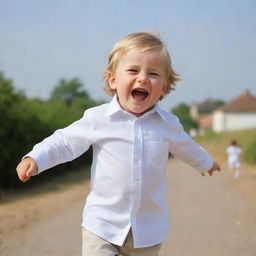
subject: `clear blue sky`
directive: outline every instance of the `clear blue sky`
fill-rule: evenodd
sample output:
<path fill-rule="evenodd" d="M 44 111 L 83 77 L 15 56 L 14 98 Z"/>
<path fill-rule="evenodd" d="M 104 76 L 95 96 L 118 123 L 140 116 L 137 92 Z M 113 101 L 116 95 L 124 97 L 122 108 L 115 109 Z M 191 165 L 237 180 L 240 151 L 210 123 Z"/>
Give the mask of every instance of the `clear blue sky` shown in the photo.
<path fill-rule="evenodd" d="M 247 88 L 256 96 L 256 0 L 181 0 L 61 0 L 2 0 L 0 4 L 0 70 L 4 71 L 6 77 L 11 78 L 18 89 L 24 90 L 27 96 L 46 99 L 59 80 L 63 78 L 68 79 L 77 77 L 81 80 L 92 97 L 96 99 L 109 99 L 102 89 L 103 83 L 101 79 L 102 71 L 106 64 L 109 52 L 115 42 L 129 33 L 140 31 L 158 30 L 171 53 L 174 69 L 181 75 L 182 81 L 178 83 L 176 89 L 160 105 L 167 110 L 182 102 L 189 103 L 198 102 L 210 97 L 227 101 L 240 94 Z"/>

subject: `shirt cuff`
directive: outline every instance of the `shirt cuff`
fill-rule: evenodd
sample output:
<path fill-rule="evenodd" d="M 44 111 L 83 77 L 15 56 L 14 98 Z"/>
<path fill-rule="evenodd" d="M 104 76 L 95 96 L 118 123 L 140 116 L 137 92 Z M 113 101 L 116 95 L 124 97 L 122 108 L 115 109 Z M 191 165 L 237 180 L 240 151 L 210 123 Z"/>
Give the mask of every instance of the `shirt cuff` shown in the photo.
<path fill-rule="evenodd" d="M 207 173 L 212 167 L 214 163 L 214 160 L 209 156 L 207 156 L 204 161 L 197 166 L 194 166 L 194 168 L 196 168 L 199 172 L 203 173 Z"/>
<path fill-rule="evenodd" d="M 31 176 L 34 176 L 40 173 L 46 169 L 43 164 L 44 162 L 41 155 L 41 158 L 40 155 L 35 152 L 36 151 L 32 151 L 30 152 L 22 158 L 22 160 L 26 158 L 27 157 L 29 157 L 33 159 L 37 164 L 38 169 L 36 173 L 33 175 Z"/>

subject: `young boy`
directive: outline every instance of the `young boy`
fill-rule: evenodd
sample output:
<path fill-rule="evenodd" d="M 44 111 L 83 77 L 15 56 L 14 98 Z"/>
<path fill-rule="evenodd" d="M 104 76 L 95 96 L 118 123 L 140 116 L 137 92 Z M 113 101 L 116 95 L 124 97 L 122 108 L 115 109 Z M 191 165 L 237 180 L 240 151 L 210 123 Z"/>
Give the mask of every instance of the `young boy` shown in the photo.
<path fill-rule="evenodd" d="M 93 149 L 93 160 L 91 168 L 91 191 L 87 198 L 83 214 L 83 255 L 92 256 L 136 255 L 157 256 L 160 249 L 160 245 L 168 233 L 168 213 L 165 193 L 167 188 L 166 181 L 166 169 L 169 152 L 191 166 L 203 174 L 208 172 L 211 176 L 215 170 L 221 171 L 219 165 L 198 145 L 185 132 L 177 117 L 170 113 L 163 111 L 156 103 L 172 90 L 178 75 L 173 71 L 169 54 L 163 42 L 157 37 L 149 33 L 135 33 L 129 35 L 115 44 L 110 55 L 108 65 L 104 74 L 107 93 L 114 96 L 110 103 L 86 110 L 83 117 L 66 128 L 58 130 L 52 135 L 36 145 L 17 167 L 19 178 L 24 182 L 34 175 L 63 162 L 71 161 L 82 154 L 92 145 Z"/>
<path fill-rule="evenodd" d="M 239 179 L 240 177 L 240 173 L 239 169 L 240 165 L 240 155 L 242 151 L 240 147 L 237 145 L 237 141 L 236 140 L 232 140 L 230 146 L 227 147 L 226 152 L 228 155 L 228 165 L 230 169 L 232 172 L 232 174 L 235 179 Z"/>

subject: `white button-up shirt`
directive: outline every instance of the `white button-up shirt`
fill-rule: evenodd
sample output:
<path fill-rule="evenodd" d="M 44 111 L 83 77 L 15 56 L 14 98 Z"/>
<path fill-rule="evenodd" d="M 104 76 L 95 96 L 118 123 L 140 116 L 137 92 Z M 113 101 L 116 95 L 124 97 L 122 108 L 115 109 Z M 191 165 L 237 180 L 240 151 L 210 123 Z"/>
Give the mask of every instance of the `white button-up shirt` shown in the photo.
<path fill-rule="evenodd" d="M 170 113 L 164 111 L 156 105 L 152 110 L 139 117 L 134 116 L 121 109 L 115 97 L 110 103 L 86 110 L 83 117 L 66 128 L 58 130 L 52 135 L 36 145 L 28 155 L 38 163 L 38 173 L 55 165 L 69 161 L 81 155 L 92 145 L 93 149 L 93 160 L 91 168 L 91 189 L 84 208 L 82 225 L 90 231 L 110 242 L 117 245 L 122 245 L 130 228 L 132 228 L 135 248 L 151 246 L 162 242 L 168 232 L 168 212 L 166 198 L 166 170 L 169 152 L 191 166 L 202 172 L 206 172 L 214 165 L 211 157 L 185 133 L 177 117 Z"/>

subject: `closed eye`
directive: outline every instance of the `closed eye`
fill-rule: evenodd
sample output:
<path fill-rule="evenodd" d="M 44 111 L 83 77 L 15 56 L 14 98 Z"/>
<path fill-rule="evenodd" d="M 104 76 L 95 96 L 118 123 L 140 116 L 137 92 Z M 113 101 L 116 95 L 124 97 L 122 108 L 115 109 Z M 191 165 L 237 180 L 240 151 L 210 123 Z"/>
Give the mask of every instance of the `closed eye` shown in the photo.
<path fill-rule="evenodd" d="M 159 74 L 154 72 L 150 72 L 150 75 L 153 76 L 159 76 Z"/>
<path fill-rule="evenodd" d="M 126 71 L 132 72 L 130 73 L 135 73 L 139 71 L 135 69 L 129 69 Z"/>

